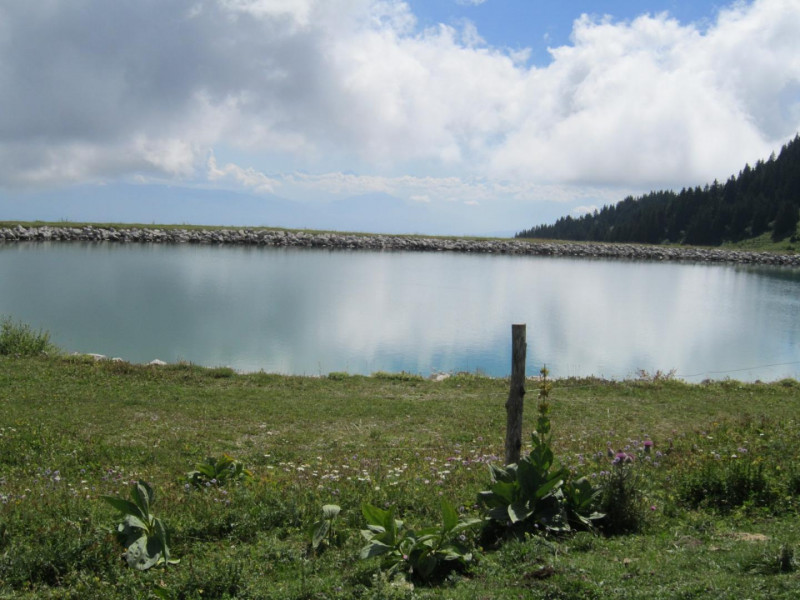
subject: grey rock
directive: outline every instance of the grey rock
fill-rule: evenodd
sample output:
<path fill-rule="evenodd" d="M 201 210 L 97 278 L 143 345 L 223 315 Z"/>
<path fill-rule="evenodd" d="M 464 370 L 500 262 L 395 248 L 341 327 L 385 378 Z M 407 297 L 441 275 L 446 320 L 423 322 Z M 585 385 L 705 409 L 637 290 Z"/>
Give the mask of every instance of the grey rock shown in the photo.
<path fill-rule="evenodd" d="M 396 235 L 364 235 L 243 229 L 163 229 L 74 227 L 17 227 L 0 229 L 0 242 L 41 241 L 75 241 L 105 243 L 227 244 L 284 247 L 307 247 L 337 250 L 404 251 L 421 252 L 446 252 L 590 258 L 606 258 L 632 260 L 698 262 L 800 266 L 800 255 L 782 255 L 764 252 L 750 252 L 734 250 L 667 247 L 630 244 L 563 243 L 510 239 L 506 240 L 452 239 Z"/>

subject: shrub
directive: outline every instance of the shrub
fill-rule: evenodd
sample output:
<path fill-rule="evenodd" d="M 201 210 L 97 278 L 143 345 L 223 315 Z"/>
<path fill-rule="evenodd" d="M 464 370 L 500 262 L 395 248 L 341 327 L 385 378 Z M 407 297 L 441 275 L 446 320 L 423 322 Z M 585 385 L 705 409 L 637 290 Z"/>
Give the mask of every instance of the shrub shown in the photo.
<path fill-rule="evenodd" d="M 29 325 L 12 321 L 9 317 L 5 317 L 0 323 L 0 355 L 32 356 L 55 351 L 56 347 L 50 342 L 49 333 L 45 331 L 34 331 Z"/>

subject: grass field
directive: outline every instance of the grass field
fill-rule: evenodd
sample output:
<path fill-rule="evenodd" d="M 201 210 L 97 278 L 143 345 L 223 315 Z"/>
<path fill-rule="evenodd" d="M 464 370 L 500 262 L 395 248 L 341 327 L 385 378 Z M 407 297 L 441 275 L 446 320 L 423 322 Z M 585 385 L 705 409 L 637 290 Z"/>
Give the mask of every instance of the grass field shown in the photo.
<path fill-rule="evenodd" d="M 361 560 L 362 503 L 393 509 L 411 527 L 437 524 L 443 497 L 465 516 L 481 517 L 475 496 L 489 484 L 488 463 L 502 461 L 508 381 L 466 374 L 435 382 L 408 375 L 293 377 L 262 374 L 237 375 L 228 369 L 203 369 L 187 365 L 139 366 L 80 358 L 0 356 L 0 598 L 797 598 L 800 587 L 797 553 L 800 548 L 800 425 L 800 386 L 794 381 L 749 384 L 727 381 L 696 385 L 661 379 L 642 381 L 557 380 L 551 393 L 554 447 L 563 464 L 599 483 L 610 470 L 609 447 L 638 457 L 629 470 L 641 510 L 638 533 L 612 536 L 589 532 L 486 543 L 479 529 L 466 536 L 478 563 L 433 585 L 411 585 L 385 575 L 377 558 Z M 128 567 L 113 532 L 121 517 L 101 495 L 129 496 L 132 481 L 148 481 L 157 493 L 152 509 L 168 528 L 177 565 L 140 571 Z M 207 457 L 233 456 L 253 473 L 253 483 L 193 488 L 185 476 Z M 341 506 L 334 543 L 313 552 L 308 531 L 329 502 Z M 536 382 L 531 382 L 526 404 L 525 437 L 534 429 Z M 644 439 L 654 441 L 653 454 L 642 455 Z"/>

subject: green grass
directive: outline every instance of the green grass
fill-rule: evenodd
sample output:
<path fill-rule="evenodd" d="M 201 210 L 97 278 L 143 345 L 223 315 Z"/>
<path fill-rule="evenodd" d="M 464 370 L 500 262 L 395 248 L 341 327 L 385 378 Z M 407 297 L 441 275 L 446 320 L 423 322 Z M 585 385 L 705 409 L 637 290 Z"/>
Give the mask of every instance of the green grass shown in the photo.
<path fill-rule="evenodd" d="M 693 385 L 671 380 L 611 382 L 592 379 L 556 380 L 551 395 L 555 450 L 564 463 L 589 476 L 611 470 L 606 448 L 631 448 L 645 514 L 642 533 L 604 537 L 586 533 L 559 538 L 513 541 L 478 552 L 479 563 L 469 574 L 453 576 L 435 588 L 410 588 L 389 580 L 377 570 L 377 560 L 359 561 L 362 502 L 391 507 L 413 528 L 437 523 L 442 496 L 469 515 L 477 515 L 476 494 L 488 485 L 487 463 L 502 454 L 508 381 L 464 374 L 437 383 L 405 375 L 305 377 L 234 373 L 185 365 L 159 367 L 95 361 L 78 357 L 0 357 L 0 598 L 155 598 L 157 588 L 170 598 L 796 598 L 800 584 L 796 558 L 800 545 L 800 423 L 800 385 L 792 380 L 757 385 L 730 381 Z M 158 496 L 152 510 L 170 529 L 177 566 L 140 572 L 127 568 L 112 532 L 119 516 L 99 496 L 113 493 L 128 498 L 131 480 L 150 481 Z M 255 476 L 254 484 L 186 490 L 186 475 L 200 462 L 226 453 L 241 461 Z M 308 529 L 328 502 L 343 507 L 337 526 L 343 541 L 318 554 L 309 550 Z M 524 436 L 533 429 L 535 385 L 530 383 Z M 651 455 L 643 455 L 642 441 L 648 437 L 656 443 Z"/>
<path fill-rule="evenodd" d="M 792 241 L 790 236 L 778 241 L 773 241 L 770 231 L 756 237 L 750 238 L 737 242 L 728 242 L 723 244 L 722 248 L 726 249 L 759 252 L 769 252 L 785 254 L 795 254 L 800 247 L 800 243 Z"/>

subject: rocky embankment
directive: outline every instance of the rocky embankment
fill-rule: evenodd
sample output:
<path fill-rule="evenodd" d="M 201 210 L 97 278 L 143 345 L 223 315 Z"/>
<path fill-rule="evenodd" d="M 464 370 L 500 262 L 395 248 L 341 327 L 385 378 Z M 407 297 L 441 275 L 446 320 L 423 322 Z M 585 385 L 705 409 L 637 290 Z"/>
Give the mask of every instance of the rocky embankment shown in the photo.
<path fill-rule="evenodd" d="M 565 243 L 519 240 L 457 239 L 394 235 L 362 235 L 331 233 L 313 233 L 278 230 L 256 229 L 109 228 L 91 227 L 24 227 L 19 225 L 12 228 L 0 228 L 0 242 L 36 241 L 70 241 L 124 243 L 144 243 L 220 245 L 225 244 L 276 247 L 303 247 L 339 250 L 372 250 L 470 253 L 595 258 L 614 258 L 636 260 L 709 262 L 774 265 L 799 267 L 800 255 L 781 255 L 773 253 L 730 250 L 668 247 L 626 244 Z"/>

